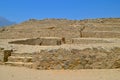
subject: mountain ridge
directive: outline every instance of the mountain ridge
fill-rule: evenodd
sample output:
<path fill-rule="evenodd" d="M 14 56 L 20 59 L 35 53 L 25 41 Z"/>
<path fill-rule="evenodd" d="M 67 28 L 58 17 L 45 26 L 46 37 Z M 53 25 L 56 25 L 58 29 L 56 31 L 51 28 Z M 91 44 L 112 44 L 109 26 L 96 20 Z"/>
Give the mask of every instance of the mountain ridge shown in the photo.
<path fill-rule="evenodd" d="M 10 21 L 9 20 L 5 18 L 0 16 L 0 27 L 9 26 L 17 23 Z"/>

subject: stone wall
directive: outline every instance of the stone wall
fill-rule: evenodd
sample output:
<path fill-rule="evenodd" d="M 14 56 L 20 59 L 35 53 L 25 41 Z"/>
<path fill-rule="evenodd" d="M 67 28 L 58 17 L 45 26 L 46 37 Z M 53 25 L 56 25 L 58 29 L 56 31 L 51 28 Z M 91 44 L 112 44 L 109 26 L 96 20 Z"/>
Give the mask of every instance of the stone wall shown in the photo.
<path fill-rule="evenodd" d="M 8 63 L 14 65 L 19 66 L 19 65 L 31 68 L 43 70 L 59 70 L 64 69 L 64 70 L 68 69 L 72 70 L 87 69 L 115 69 L 120 68 L 120 48 L 118 47 L 116 47 L 108 51 L 104 50 L 106 49 L 100 48 L 88 48 L 81 50 L 75 49 L 67 50 L 62 48 L 58 49 L 49 50 L 43 50 L 39 53 L 33 53 L 30 55 L 29 53 L 21 54 L 15 54 L 18 56 L 14 56 L 16 55 L 12 53 L 12 55 L 13 56 L 9 57 L 11 55 L 11 51 L 4 51 L 4 53 L 3 54 L 7 53 L 5 54 L 7 55 L 2 55 L 2 57 L 0 58 L 2 62 Z M 20 64 L 18 64 L 22 62 L 22 65 Z M 7 61 L 9 62 L 6 62 Z M 29 64 L 31 65 L 28 65 Z M 28 66 L 25 66 L 26 65 Z"/>
<path fill-rule="evenodd" d="M 64 69 L 73 69 L 71 70 L 78 69 L 76 70 L 81 69 L 107 69 L 120 68 L 120 48 L 115 48 L 110 50 L 112 51 L 108 52 L 106 50 L 102 49 L 92 48 L 94 49 L 86 48 L 88 49 L 80 50 L 75 49 L 69 50 L 62 49 L 47 51 L 41 51 L 41 53 L 36 53 L 34 57 L 33 69 L 34 68 L 42 70 L 47 70 L 51 69 L 55 70 Z"/>
<path fill-rule="evenodd" d="M 24 40 L 20 40 L 9 42 L 10 43 L 15 44 L 19 44 L 32 45 L 42 45 L 40 46 L 44 45 L 42 46 L 46 45 L 44 46 L 55 45 L 61 45 L 63 42 L 62 38 L 52 37 L 45 37 L 41 38 L 37 38 Z"/>
<path fill-rule="evenodd" d="M 92 39 L 88 38 L 72 38 L 72 44 L 85 44 L 98 43 L 111 43 L 113 42 L 101 39 L 96 39 L 92 38 L 94 39 L 90 38 Z"/>

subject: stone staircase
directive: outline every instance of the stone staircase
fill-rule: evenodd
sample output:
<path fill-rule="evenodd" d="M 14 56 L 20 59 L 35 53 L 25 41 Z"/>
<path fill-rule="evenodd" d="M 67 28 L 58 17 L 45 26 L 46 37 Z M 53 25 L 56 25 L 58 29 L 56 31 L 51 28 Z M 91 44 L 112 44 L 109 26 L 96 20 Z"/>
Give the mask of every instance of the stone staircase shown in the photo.
<path fill-rule="evenodd" d="M 33 58 L 31 54 L 27 53 L 29 54 L 25 53 L 27 54 L 10 54 L 12 55 L 8 57 L 8 61 L 4 63 L 6 64 L 5 65 L 15 66 L 19 66 L 32 67 L 33 62 Z"/>

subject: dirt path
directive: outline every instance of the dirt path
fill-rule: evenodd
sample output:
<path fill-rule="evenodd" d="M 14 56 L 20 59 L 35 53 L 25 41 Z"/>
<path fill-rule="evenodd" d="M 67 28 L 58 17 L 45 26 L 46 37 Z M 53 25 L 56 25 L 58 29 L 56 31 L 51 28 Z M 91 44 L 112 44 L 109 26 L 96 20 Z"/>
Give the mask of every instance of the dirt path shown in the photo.
<path fill-rule="evenodd" d="M 113 69 L 110 70 L 106 69 L 108 70 L 103 69 L 99 70 L 101 69 L 97 70 L 98 69 L 92 70 L 79 70 L 73 71 L 69 70 L 63 71 L 65 70 L 37 70 L 20 67 L 16 67 L 6 66 L 0 65 L 0 80 L 120 80 L 120 69 L 115 69 L 117 70 Z"/>

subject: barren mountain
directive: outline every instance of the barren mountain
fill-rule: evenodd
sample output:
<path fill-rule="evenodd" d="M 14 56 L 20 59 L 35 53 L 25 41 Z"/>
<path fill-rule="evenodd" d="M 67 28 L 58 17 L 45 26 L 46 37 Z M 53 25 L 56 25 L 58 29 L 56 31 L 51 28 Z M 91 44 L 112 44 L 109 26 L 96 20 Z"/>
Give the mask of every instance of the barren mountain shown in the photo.
<path fill-rule="evenodd" d="M 0 27 L 3 26 L 9 26 L 15 24 L 15 22 L 12 22 L 3 17 L 0 17 Z"/>

